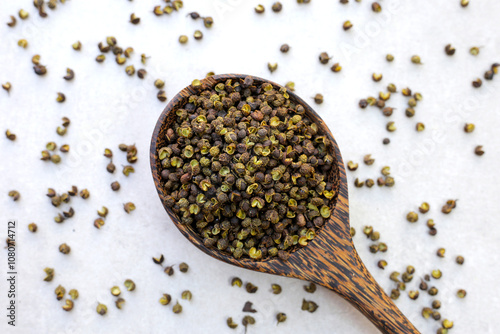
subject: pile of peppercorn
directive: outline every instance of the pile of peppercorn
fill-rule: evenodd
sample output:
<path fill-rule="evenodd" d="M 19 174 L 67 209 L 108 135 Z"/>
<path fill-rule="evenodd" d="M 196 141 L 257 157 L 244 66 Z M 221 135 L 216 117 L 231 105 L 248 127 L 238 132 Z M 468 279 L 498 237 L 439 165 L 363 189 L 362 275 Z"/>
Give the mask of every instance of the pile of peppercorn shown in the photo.
<path fill-rule="evenodd" d="M 198 93 L 191 95 L 182 107 L 172 111 L 176 116 L 169 127 L 157 153 L 161 164 L 162 185 L 167 195 L 166 204 L 177 216 L 181 224 L 190 225 L 203 240 L 205 246 L 231 254 L 236 258 L 247 257 L 258 260 L 277 256 L 286 261 L 292 251 L 309 243 L 331 215 L 331 209 L 336 198 L 337 171 L 331 141 L 307 115 L 304 106 L 290 98 L 286 88 L 246 77 L 245 79 L 229 79 L 209 88 L 195 80 L 192 85 Z"/>

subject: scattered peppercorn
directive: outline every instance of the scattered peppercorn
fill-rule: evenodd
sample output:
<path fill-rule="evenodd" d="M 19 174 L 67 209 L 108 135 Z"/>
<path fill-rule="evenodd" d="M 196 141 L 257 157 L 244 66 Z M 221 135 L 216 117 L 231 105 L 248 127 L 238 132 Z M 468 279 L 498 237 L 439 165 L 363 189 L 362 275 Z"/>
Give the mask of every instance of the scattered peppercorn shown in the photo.
<path fill-rule="evenodd" d="M 71 250 L 70 246 L 69 246 L 65 243 L 64 243 L 59 246 L 59 251 L 63 254 L 69 254 Z"/>
<path fill-rule="evenodd" d="M 188 271 L 189 267 L 187 263 L 181 262 L 183 263 L 179 264 L 179 269 L 182 273 L 186 273 Z"/>
<path fill-rule="evenodd" d="M 281 44 L 280 51 L 283 53 L 287 53 L 289 51 L 290 47 L 288 44 L 283 44 L 282 46 Z"/>
<path fill-rule="evenodd" d="M 265 8 L 264 6 L 259 4 L 260 5 L 257 5 L 254 9 L 257 14 L 261 14 L 265 12 Z"/>
<path fill-rule="evenodd" d="M 18 201 L 20 198 L 20 194 L 19 192 L 15 190 L 12 190 L 8 192 L 8 196 L 12 198 L 13 201 Z"/>
<path fill-rule="evenodd" d="M 336 64 L 332 65 L 331 70 L 332 72 L 336 73 L 341 71 L 342 69 L 342 68 L 339 63 L 334 63 Z"/>
<path fill-rule="evenodd" d="M 249 282 L 245 285 L 246 292 L 247 291 L 249 293 L 256 293 L 258 289 L 258 287 Z"/>
<path fill-rule="evenodd" d="M 461 289 L 457 291 L 457 296 L 460 298 L 465 298 L 466 294 L 467 294 L 465 290 Z"/>
<path fill-rule="evenodd" d="M 483 147 L 480 144 L 478 147 L 477 145 L 474 151 L 475 154 L 479 156 L 482 156 L 484 153 Z"/>
<path fill-rule="evenodd" d="M 141 19 L 139 18 L 141 17 L 137 17 L 133 12 L 130 16 L 130 23 L 134 24 L 135 25 L 139 24 Z"/>
<path fill-rule="evenodd" d="M 422 64 L 421 62 L 421 58 L 417 55 L 415 55 L 411 57 L 411 62 L 415 64 L 419 64 L 418 65 Z"/>
<path fill-rule="evenodd" d="M 11 21 L 8 23 L 6 24 L 10 27 L 14 27 L 15 26 L 17 21 L 15 17 L 11 15 L 10 18 Z"/>
<path fill-rule="evenodd" d="M 135 203 L 129 202 L 128 202 L 124 204 L 124 211 L 127 213 L 129 213 L 135 210 L 136 208 L 134 204 Z"/>
<path fill-rule="evenodd" d="M 268 63 L 268 68 L 271 73 L 272 73 L 277 70 L 278 66 L 278 64 L 276 63 Z"/>
<path fill-rule="evenodd" d="M 303 299 L 302 303 L 302 307 L 300 308 L 304 311 L 307 311 L 311 313 L 314 313 L 317 309 L 319 307 L 316 303 L 312 301 L 308 301 L 304 299 Z"/>
<path fill-rule="evenodd" d="M 382 80 L 383 76 L 382 74 L 373 73 L 372 76 L 373 81 L 378 82 L 381 80 Z"/>
<path fill-rule="evenodd" d="M 381 269 L 385 269 L 385 268 L 387 265 L 387 261 L 383 260 L 379 260 L 377 264 L 377 266 Z"/>
<path fill-rule="evenodd" d="M 231 318 L 233 317 L 228 317 L 226 321 L 227 324 L 229 328 L 233 329 L 237 328 L 238 324 L 234 323 L 233 319 Z"/>
<path fill-rule="evenodd" d="M 181 298 L 185 300 L 189 300 L 188 301 L 192 299 L 192 293 L 188 290 L 186 290 L 181 293 Z"/>
<path fill-rule="evenodd" d="M 319 56 L 319 60 L 321 64 L 327 64 L 331 58 L 331 57 L 328 56 L 328 53 L 325 52 L 321 52 Z"/>
<path fill-rule="evenodd" d="M 135 283 L 132 280 L 128 279 L 126 281 L 125 279 L 124 286 L 126 287 L 128 291 L 134 291 L 136 287 Z"/>
<path fill-rule="evenodd" d="M 179 304 L 177 300 L 176 303 L 173 307 L 172 309 L 173 313 L 178 314 L 182 312 L 182 305 Z"/>
<path fill-rule="evenodd" d="M 372 10 L 375 12 L 377 12 L 377 13 L 382 11 L 382 8 L 380 4 L 376 2 L 373 2 L 371 8 L 372 6 Z"/>
<path fill-rule="evenodd" d="M 163 294 L 163 295 L 160 299 L 159 301 L 161 305 L 167 305 L 171 302 L 171 298 L 170 294 Z"/>
<path fill-rule="evenodd" d="M 241 287 L 242 285 L 242 280 L 238 277 L 234 277 L 231 282 L 232 287 L 233 286 L 236 286 Z"/>
<path fill-rule="evenodd" d="M 375 161 L 376 160 L 371 157 L 371 154 L 366 154 L 368 155 L 365 155 L 363 160 L 366 165 L 372 165 Z"/>
<path fill-rule="evenodd" d="M 165 102 L 167 99 L 166 92 L 164 90 L 160 90 L 157 94 L 158 101 L 159 99 L 161 102 Z"/>
<path fill-rule="evenodd" d="M 454 55 L 456 50 L 456 49 L 451 46 L 451 44 L 447 44 L 449 45 L 446 45 L 445 49 L 445 53 L 450 56 Z"/>
<path fill-rule="evenodd" d="M 317 93 L 314 97 L 314 100 L 316 104 L 322 104 L 323 102 L 323 95 L 318 93 L 318 95 Z"/>
<path fill-rule="evenodd" d="M 282 6 L 281 2 L 275 2 L 272 6 L 272 11 L 276 13 L 281 12 L 282 8 Z"/>
<path fill-rule="evenodd" d="M 352 28 L 353 27 L 353 23 L 352 25 L 351 21 L 348 20 L 344 22 L 343 25 L 343 29 L 346 31 Z"/>
<path fill-rule="evenodd" d="M 5 133 L 5 134 L 7 138 L 8 139 L 12 141 L 15 141 L 16 139 L 16 135 L 13 133 L 8 129 L 7 129 Z"/>
<path fill-rule="evenodd" d="M 103 304 L 99 303 L 96 308 L 96 312 L 100 315 L 103 316 L 107 313 L 107 306 Z"/>

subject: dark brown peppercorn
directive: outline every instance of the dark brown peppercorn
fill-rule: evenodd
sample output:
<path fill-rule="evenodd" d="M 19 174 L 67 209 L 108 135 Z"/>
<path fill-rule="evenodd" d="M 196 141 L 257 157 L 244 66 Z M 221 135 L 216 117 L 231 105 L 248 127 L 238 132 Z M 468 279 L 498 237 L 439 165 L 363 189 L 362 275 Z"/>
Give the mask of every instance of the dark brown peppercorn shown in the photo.
<path fill-rule="evenodd" d="M 452 44 L 447 44 L 449 45 L 446 45 L 445 49 L 445 53 L 450 56 L 454 55 L 456 50 L 450 45 Z"/>
<path fill-rule="evenodd" d="M 327 64 L 331 58 L 331 56 L 330 58 L 326 52 L 322 52 L 319 56 L 319 60 L 321 64 Z"/>
<path fill-rule="evenodd" d="M 281 11 L 282 9 L 282 4 L 279 2 L 275 2 L 272 6 L 272 8 L 273 12 L 277 13 Z"/>

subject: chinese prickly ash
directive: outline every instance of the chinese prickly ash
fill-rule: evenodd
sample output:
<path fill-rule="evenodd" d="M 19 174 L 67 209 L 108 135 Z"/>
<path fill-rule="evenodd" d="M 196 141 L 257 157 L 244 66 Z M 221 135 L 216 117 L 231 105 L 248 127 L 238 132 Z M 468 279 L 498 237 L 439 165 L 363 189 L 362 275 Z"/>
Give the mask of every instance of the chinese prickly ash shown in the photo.
<path fill-rule="evenodd" d="M 308 115 L 305 107 L 290 96 L 287 89 L 264 81 L 248 77 L 240 79 L 231 79 L 217 82 L 211 88 L 200 81 L 192 84 L 193 95 L 186 97 L 185 102 L 173 111 L 174 117 L 157 152 L 162 187 L 166 190 L 165 205 L 171 209 L 181 224 L 190 225 L 202 240 L 205 246 L 230 254 L 236 258 L 249 258 L 256 260 L 278 257 L 286 261 L 291 251 L 305 246 L 312 240 L 330 217 L 336 194 L 335 160 L 330 139 Z"/>

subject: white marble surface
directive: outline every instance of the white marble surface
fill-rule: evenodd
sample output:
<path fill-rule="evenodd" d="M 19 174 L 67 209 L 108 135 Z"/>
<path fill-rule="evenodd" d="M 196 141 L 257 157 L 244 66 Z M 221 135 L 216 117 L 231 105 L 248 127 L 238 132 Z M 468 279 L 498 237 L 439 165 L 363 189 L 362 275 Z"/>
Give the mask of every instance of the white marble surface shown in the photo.
<path fill-rule="evenodd" d="M 383 13 L 372 13 L 369 0 L 342 5 L 337 1 L 314 1 L 308 5 L 299 5 L 294 1 L 283 1 L 283 11 L 278 15 L 269 10 L 273 1 L 265 0 L 266 14 L 258 16 L 252 8 L 259 2 L 238 0 L 188 1 L 180 12 L 158 18 L 150 11 L 164 1 L 67 1 L 45 19 L 38 18 L 30 0 L 0 1 L 0 82 L 12 82 L 11 92 L 0 91 L 0 131 L 10 130 L 18 135 L 15 143 L 0 137 L 1 167 L 0 190 L 1 240 L 5 240 L 7 218 L 18 219 L 18 316 L 16 329 L 6 325 L 6 250 L 1 250 L 0 274 L 1 333 L 244 333 L 242 324 L 234 332 L 225 325 L 226 316 L 241 322 L 243 305 L 248 299 L 255 304 L 257 324 L 248 328 L 248 333 L 378 333 L 371 323 L 340 298 L 322 287 L 312 296 L 302 290 L 304 282 L 241 270 L 217 261 L 200 252 L 179 234 L 160 204 L 150 173 L 148 152 L 152 130 L 165 104 L 157 101 L 153 80 L 163 78 L 169 98 L 206 72 L 255 74 L 283 84 L 290 80 L 296 82 L 296 92 L 307 100 L 319 91 L 326 101 L 315 108 L 332 130 L 346 160 L 361 162 L 358 171 L 349 173 L 351 224 L 358 232 L 354 240 L 362 259 L 387 292 L 393 287 L 388 274 L 412 264 L 418 271 L 407 289 L 416 289 L 418 278 L 436 268 L 442 268 L 443 278 L 430 284 L 438 286 L 442 317 L 454 320 L 453 333 L 496 333 L 499 327 L 500 297 L 497 278 L 500 249 L 498 177 L 500 115 L 498 111 L 499 76 L 475 90 L 470 81 L 483 75 L 492 63 L 500 61 L 500 2 L 491 0 L 472 1 L 468 8 L 461 8 L 458 1 L 382 1 Z M 399 94 L 390 99 L 398 131 L 388 134 L 385 129 L 386 120 L 376 108 L 361 110 L 357 105 L 360 98 L 378 94 L 389 82 L 421 92 L 424 97 L 413 120 L 404 117 L 405 99 Z M 112 34 L 123 47 L 132 46 L 136 51 L 128 63 L 140 68 L 140 53 L 151 56 L 146 67 L 148 74 L 145 80 L 128 77 L 109 55 L 104 64 L 96 64 L 97 43 Z M 52 220 L 60 210 L 51 206 L 45 194 L 48 186 L 64 192 L 73 184 L 90 190 L 90 199 L 73 198 L 70 204 L 77 214 L 60 225 Z M 421 307 L 430 305 L 432 299 L 425 292 L 414 302 L 404 292 L 396 303 L 422 333 L 435 333 L 440 323 L 420 317 Z M 353 178 L 376 178 L 384 165 L 389 165 L 396 180 L 395 188 L 354 189 Z M 39 161 L 40 152 L 48 141 L 72 146 L 60 166 Z M 136 143 L 140 154 L 135 173 L 127 178 L 118 171 L 127 161 L 116 145 Z M 366 224 L 374 226 L 389 247 L 388 253 L 372 255 L 361 231 Z M 79 290 L 80 296 L 71 312 L 65 313 L 53 293 L 58 284 Z M 180 301 L 185 310 L 179 316 L 157 302 L 163 293 L 170 293 L 175 301 L 186 288 L 193 292 L 192 302 Z M 118 311 L 108 289 L 128 278 L 137 282 L 136 292 L 122 292 L 127 305 Z M 190 263 L 190 272 L 169 277 L 150 258 L 164 253 L 166 264 Z M 344 69 L 336 75 L 316 60 L 319 53 L 327 50 Z M 406 212 L 417 209 L 422 201 L 430 202 L 431 210 L 414 225 L 405 221 Z M 254 296 L 229 285 L 230 278 L 236 275 L 260 287 Z M 208 30 L 185 15 L 193 10 L 214 17 L 214 27 Z M 22 7 L 30 12 L 30 17 L 12 29 L 3 24 Z M 102 156 L 105 146 L 113 149 L 118 170 L 113 176 L 104 170 L 108 160 Z M 92 227 L 97 211 L 103 204 L 111 210 L 101 231 Z M 38 53 L 49 72 L 44 78 L 33 74 L 31 57 Z M 300 310 L 302 297 L 316 301 L 321 306 L 313 315 Z M 450 215 L 441 214 L 440 207 L 449 198 L 459 199 L 457 209 Z M 73 122 L 64 138 L 54 133 L 63 115 Z M 424 222 L 431 217 L 437 222 L 438 236 L 430 237 Z M 44 267 L 55 267 L 56 276 L 51 283 L 44 282 Z M 110 312 L 102 318 L 94 311 L 98 301 L 107 304 Z M 128 216 L 121 206 L 128 201 L 136 202 L 137 210 Z M 277 297 L 269 292 L 271 283 L 281 283 L 284 292 Z M 465 122 L 475 122 L 477 131 L 466 135 L 462 129 Z M 69 256 L 58 253 L 58 246 L 65 241 L 72 247 Z M 449 42 L 458 49 L 452 58 L 445 55 L 443 49 Z M 21 199 L 14 203 L 6 194 L 12 188 L 20 191 Z M 373 166 L 362 165 L 362 157 L 370 152 L 376 160 Z M 62 79 L 68 66 L 77 74 L 71 83 Z M 288 320 L 276 327 L 275 313 L 286 312 Z M 133 11 L 143 19 L 137 27 L 128 22 Z M 486 154 L 479 158 L 472 153 L 476 145 L 483 144 Z M 61 105 L 55 102 L 56 92 L 65 92 L 67 101 Z M 420 54 L 424 66 L 412 65 L 408 58 Z M 280 68 L 271 75 L 267 69 L 267 62 L 278 62 Z M 384 272 L 375 266 L 381 257 L 390 262 Z M 180 45 L 176 40 L 182 33 L 190 36 L 188 45 Z M 203 41 L 195 41 L 191 36 L 196 29 L 204 31 Z M 123 187 L 114 194 L 108 185 L 117 179 Z M 383 73 L 384 79 L 377 84 L 370 79 L 373 72 Z M 355 26 L 346 33 L 340 26 L 348 18 Z M 291 47 L 289 54 L 280 54 L 279 46 L 286 41 Z M 471 46 L 482 46 L 477 58 L 467 53 Z M 455 294 L 458 288 L 467 289 L 467 297 L 460 301 Z M 419 134 L 414 129 L 417 121 L 425 122 L 426 130 Z M 434 255 L 439 246 L 447 249 L 444 260 Z M 462 267 L 453 262 L 459 253 L 467 259 Z M 30 221 L 38 223 L 38 233 L 27 232 Z M 27 50 L 16 46 L 21 37 L 29 41 Z M 70 45 L 80 39 L 83 51 L 75 52 Z M 397 60 L 389 64 L 383 58 L 390 51 Z M 380 143 L 386 135 L 392 142 L 386 147 Z"/>

